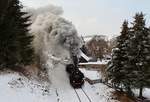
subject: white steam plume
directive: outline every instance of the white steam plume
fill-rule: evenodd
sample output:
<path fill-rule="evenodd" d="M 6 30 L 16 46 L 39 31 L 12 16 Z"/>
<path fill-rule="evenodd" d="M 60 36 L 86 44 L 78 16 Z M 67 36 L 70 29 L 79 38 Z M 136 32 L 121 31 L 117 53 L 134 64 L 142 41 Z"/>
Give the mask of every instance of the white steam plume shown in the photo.
<path fill-rule="evenodd" d="M 72 62 L 71 53 L 75 54 L 76 56 L 79 52 L 80 44 L 80 40 L 78 36 L 78 34 L 73 24 L 70 22 L 59 16 L 60 15 L 61 15 L 63 11 L 60 7 L 56 7 L 51 5 L 46 7 L 37 9 L 38 10 L 31 10 L 30 8 L 30 12 L 33 16 L 32 19 L 33 24 L 31 26 L 31 34 L 33 34 L 35 36 L 33 44 L 35 48 L 36 53 L 40 58 L 41 63 L 47 68 L 49 79 L 54 87 L 60 87 L 61 84 L 65 84 L 61 86 L 64 87 L 70 85 L 66 83 L 69 83 L 68 77 L 65 70 L 65 64 L 73 63 Z"/>
<path fill-rule="evenodd" d="M 33 22 L 35 21 L 37 16 L 42 14 L 49 13 L 56 15 L 62 15 L 63 14 L 63 10 L 62 7 L 51 5 L 46 5 L 48 6 L 38 8 L 36 9 L 27 7 L 22 10 L 25 11 L 29 13 L 30 16 L 31 14 L 31 18 Z"/>
<path fill-rule="evenodd" d="M 31 26 L 31 33 L 35 36 L 33 44 L 34 44 L 35 50 L 37 55 L 39 55 L 44 65 L 45 64 L 49 66 L 47 67 L 56 67 L 53 65 L 59 62 L 57 61 L 67 62 L 67 58 L 68 59 L 68 63 L 71 63 L 71 56 L 70 54 L 72 53 L 76 55 L 79 53 L 80 43 L 80 39 L 78 36 L 78 34 L 73 24 L 70 22 L 59 16 L 60 15 L 61 15 L 63 11 L 60 7 L 50 6 L 52 5 L 45 7 L 37 9 L 38 10 L 31 10 L 30 8 L 29 12 L 35 17 L 31 20 L 33 20 L 33 24 Z M 54 61 L 54 60 L 58 58 L 60 60 Z M 70 58 L 70 62 L 69 60 Z"/>

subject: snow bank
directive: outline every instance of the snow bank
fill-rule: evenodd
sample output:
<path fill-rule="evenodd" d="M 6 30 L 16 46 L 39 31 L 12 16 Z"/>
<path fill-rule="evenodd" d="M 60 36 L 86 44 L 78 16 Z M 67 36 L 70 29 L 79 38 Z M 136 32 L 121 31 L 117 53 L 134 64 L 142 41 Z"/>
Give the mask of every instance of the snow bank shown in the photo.
<path fill-rule="evenodd" d="M 143 96 L 149 99 L 150 101 L 150 88 L 145 88 L 143 94 Z"/>
<path fill-rule="evenodd" d="M 80 68 L 80 70 L 83 74 L 84 72 L 85 77 L 89 78 L 90 80 L 94 80 L 101 79 L 101 77 L 98 71 L 87 70 L 84 68 Z"/>
<path fill-rule="evenodd" d="M 112 99 L 112 91 L 113 93 L 114 89 L 110 88 L 105 85 L 101 83 L 100 84 L 96 84 L 92 86 L 88 85 L 86 85 L 84 89 L 87 93 L 88 91 L 88 94 L 90 97 L 92 101 L 93 102 L 119 102 L 119 101 Z M 95 97 L 98 96 L 100 97 Z M 91 90 L 88 90 L 89 89 Z"/>
<path fill-rule="evenodd" d="M 143 96 L 147 98 L 149 101 L 150 99 L 150 88 L 144 88 L 143 92 Z M 133 89 L 133 91 L 138 98 L 139 93 L 139 89 Z"/>
<path fill-rule="evenodd" d="M 79 63 L 79 65 L 92 65 L 90 64 L 98 65 L 105 64 L 103 65 L 109 64 L 107 63 L 111 60 L 101 60 L 103 61 L 91 62 L 83 63 Z"/>
<path fill-rule="evenodd" d="M 34 81 L 31 82 L 31 81 L 24 77 L 19 75 L 20 74 L 14 73 L 10 73 L 8 74 L 0 75 L 0 98 L 2 102 L 48 102 L 50 101 L 46 98 L 49 93 L 47 90 L 48 90 L 49 84 L 46 83 L 40 84 L 38 82 Z M 53 98 L 51 98 L 52 102 L 54 102 L 56 101 L 53 101 Z M 42 101 L 43 100 L 45 101 Z"/>
<path fill-rule="evenodd" d="M 39 82 L 32 80 L 32 81 L 16 73 L 9 73 L 7 74 L 1 74 L 0 77 L 0 96 L 1 102 L 79 102 L 79 101 L 78 97 L 75 92 L 69 85 L 64 87 L 61 86 L 63 86 L 63 82 L 56 85 L 60 85 L 55 88 L 54 88 L 50 85 L 48 83 L 44 83 L 40 84 Z M 113 90 L 102 84 L 98 84 L 92 85 L 92 86 L 87 83 L 86 82 L 83 88 L 83 89 L 92 101 L 93 102 L 116 102 L 118 101 L 111 100 L 111 91 L 113 91 Z M 86 101 L 81 101 L 84 102 Z M 86 99 L 86 96 L 85 97 Z"/>

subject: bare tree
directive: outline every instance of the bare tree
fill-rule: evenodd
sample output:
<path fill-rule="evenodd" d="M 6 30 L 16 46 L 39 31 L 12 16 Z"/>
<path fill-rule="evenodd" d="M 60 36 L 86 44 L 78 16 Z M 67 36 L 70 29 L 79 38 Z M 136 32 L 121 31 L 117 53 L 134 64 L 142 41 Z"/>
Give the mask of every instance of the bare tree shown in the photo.
<path fill-rule="evenodd" d="M 116 39 L 118 38 L 116 37 L 111 38 L 108 42 L 108 50 L 109 56 L 111 54 L 112 50 L 116 45 L 117 43 Z"/>
<path fill-rule="evenodd" d="M 87 46 L 88 50 L 92 57 L 97 58 L 95 59 L 99 58 L 100 60 L 105 57 L 103 56 L 106 55 L 108 52 L 108 42 L 106 38 L 108 37 L 101 35 L 97 35 L 93 37 L 87 44 Z"/>

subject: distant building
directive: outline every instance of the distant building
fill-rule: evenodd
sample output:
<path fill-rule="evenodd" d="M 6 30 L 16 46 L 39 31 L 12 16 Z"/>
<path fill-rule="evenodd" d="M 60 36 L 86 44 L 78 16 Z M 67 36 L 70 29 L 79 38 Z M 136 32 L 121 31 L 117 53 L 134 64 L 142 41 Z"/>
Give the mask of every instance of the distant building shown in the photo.
<path fill-rule="evenodd" d="M 79 63 L 89 62 L 91 59 L 92 58 L 88 57 L 85 53 L 84 54 L 82 50 L 80 50 L 80 54 Z"/>

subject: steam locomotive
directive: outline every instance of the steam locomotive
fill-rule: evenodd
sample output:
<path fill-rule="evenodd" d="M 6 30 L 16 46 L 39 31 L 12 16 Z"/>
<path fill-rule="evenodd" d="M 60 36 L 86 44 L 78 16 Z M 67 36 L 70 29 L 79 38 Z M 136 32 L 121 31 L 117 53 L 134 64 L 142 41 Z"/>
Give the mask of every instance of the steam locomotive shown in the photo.
<path fill-rule="evenodd" d="M 71 86 L 74 88 L 81 88 L 84 83 L 84 74 L 76 67 L 72 64 L 68 64 L 70 65 L 67 65 L 66 70 L 69 76 Z"/>

